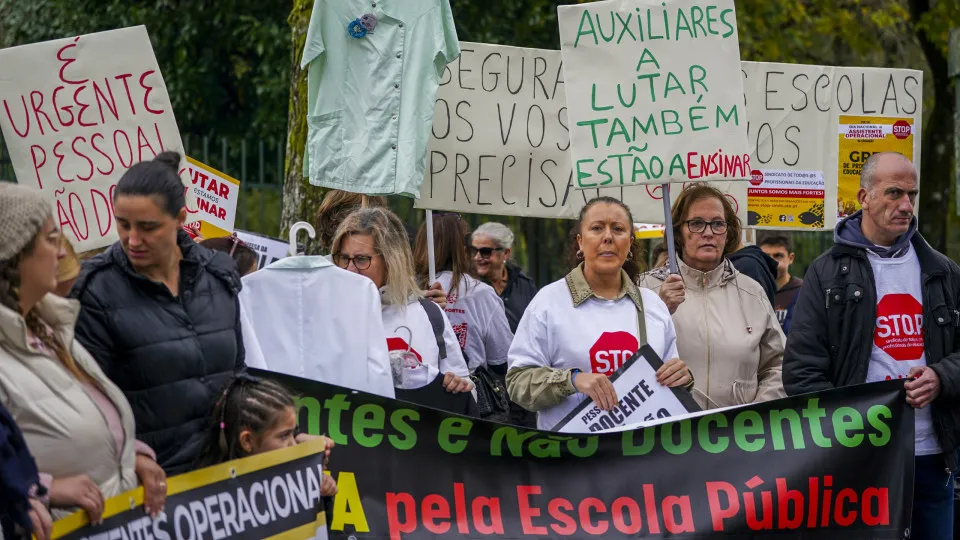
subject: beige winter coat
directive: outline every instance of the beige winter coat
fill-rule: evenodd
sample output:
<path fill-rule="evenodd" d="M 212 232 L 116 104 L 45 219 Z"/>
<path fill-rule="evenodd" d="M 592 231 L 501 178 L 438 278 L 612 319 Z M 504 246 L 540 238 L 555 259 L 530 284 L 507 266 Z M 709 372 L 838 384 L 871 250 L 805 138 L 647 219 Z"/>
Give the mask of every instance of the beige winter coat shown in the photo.
<path fill-rule="evenodd" d="M 680 357 L 694 373 L 696 385 L 695 397 L 707 408 L 723 407 L 771 400 L 784 397 L 781 370 L 785 344 L 785 338 L 772 307 L 762 287 L 755 280 L 738 272 L 727 259 L 721 265 L 707 273 L 700 272 L 677 260 L 685 288 L 685 300 L 673 315 Z M 666 268 L 659 268 L 640 276 L 639 285 L 658 292 L 668 274 Z"/>
<path fill-rule="evenodd" d="M 17 313 L 0 304 L 0 401 L 10 412 L 22 431 L 40 472 L 58 478 L 86 474 L 98 485 L 105 499 L 137 487 L 135 468 L 135 430 L 132 412 L 123 394 L 104 374 L 95 360 L 74 338 L 74 327 L 79 310 L 79 303 L 48 294 L 38 306 L 40 316 L 53 330 L 62 343 L 67 344 L 76 364 L 94 379 L 119 412 L 126 435 L 122 453 L 118 454 L 115 440 L 98 406 L 88 395 L 78 380 L 57 359 L 29 348 L 25 320 Z"/>

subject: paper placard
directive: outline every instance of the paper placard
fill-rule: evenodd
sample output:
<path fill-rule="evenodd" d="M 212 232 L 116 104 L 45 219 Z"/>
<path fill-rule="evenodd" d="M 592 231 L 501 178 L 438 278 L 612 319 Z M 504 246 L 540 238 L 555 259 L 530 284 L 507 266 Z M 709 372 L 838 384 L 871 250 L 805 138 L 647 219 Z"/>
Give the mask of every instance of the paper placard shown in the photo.
<path fill-rule="evenodd" d="M 240 193 L 240 181 L 188 156 L 186 170 L 182 172 L 189 178 L 190 188 L 194 196 L 194 206 L 188 205 L 187 209 L 188 213 L 187 224 L 199 222 L 201 226 L 201 235 L 205 238 L 226 236 L 233 232 L 237 213 L 237 204 Z"/>

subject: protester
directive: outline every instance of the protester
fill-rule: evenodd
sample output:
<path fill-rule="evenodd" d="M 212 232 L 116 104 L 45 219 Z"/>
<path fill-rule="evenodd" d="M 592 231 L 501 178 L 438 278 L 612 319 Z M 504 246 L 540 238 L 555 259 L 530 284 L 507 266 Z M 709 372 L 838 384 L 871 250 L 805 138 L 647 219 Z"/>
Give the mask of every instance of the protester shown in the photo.
<path fill-rule="evenodd" d="M 447 296 L 446 312 L 456 334 L 458 346 L 463 352 L 471 375 L 477 383 L 481 394 L 479 403 L 481 416 L 488 420 L 506 422 L 510 416 L 508 396 L 503 379 L 506 375 L 507 355 L 513 338 L 502 301 L 492 287 L 470 276 L 471 263 L 467 253 L 468 228 L 459 214 L 434 212 L 433 217 L 435 278 Z M 422 285 L 428 281 L 428 254 L 426 224 L 422 224 L 418 232 L 414 250 L 414 259 L 418 276 Z M 499 407 L 484 398 L 486 388 L 496 388 L 499 399 Z"/>
<path fill-rule="evenodd" d="M 672 217 L 679 274 L 671 275 L 666 267 L 655 269 L 640 278 L 639 285 L 656 291 L 671 310 L 676 328 L 680 355 L 690 366 L 698 382 L 696 396 L 705 408 L 721 407 L 767 401 L 785 396 L 780 375 L 785 340 L 771 303 L 758 283 L 737 270 L 728 258 L 738 243 L 741 227 L 735 211 L 722 192 L 706 184 L 696 183 L 681 192 L 673 205 Z"/>
<path fill-rule="evenodd" d="M 235 371 L 245 367 L 237 297 L 242 285 L 234 261 L 226 254 L 214 252 L 194 242 L 181 228 L 186 218 L 184 189 L 177 172 L 181 156 L 173 152 L 163 152 L 153 160 L 138 163 L 125 172 L 116 186 L 113 197 L 114 213 L 120 239 L 108 251 L 85 263 L 71 295 L 80 300 L 82 308 L 77 327 L 77 339 L 92 353 L 110 379 L 123 390 L 133 407 L 139 437 L 156 451 L 159 462 L 169 475 L 186 472 L 198 457 L 207 415 L 223 387 Z"/>
<path fill-rule="evenodd" d="M 624 350 L 632 356 L 644 341 L 666 362 L 657 372 L 657 382 L 666 386 L 692 388 L 695 380 L 686 364 L 677 357 L 675 329 L 667 307 L 653 292 L 637 288 L 631 276 L 624 269 L 625 265 L 636 265 L 640 255 L 639 244 L 634 240 L 633 219 L 628 208 L 619 200 L 608 197 L 597 197 L 586 204 L 580 213 L 579 258 L 582 262 L 564 278 L 541 289 L 526 310 L 509 353 L 508 388 L 512 399 L 529 410 L 538 412 L 538 429 L 550 430 L 584 399 L 590 398 L 602 409 L 611 411 L 619 399 L 608 377 L 626 361 Z M 614 356 L 597 354 L 605 351 L 619 353 L 620 361 L 610 360 Z"/>
<path fill-rule="evenodd" d="M 59 262 L 57 274 L 57 289 L 54 291 L 57 296 L 64 298 L 68 297 L 70 292 L 80 273 L 81 266 L 80 261 L 72 245 L 64 234 L 61 241 L 65 254 Z"/>
<path fill-rule="evenodd" d="M 0 402 L 0 539 L 29 537 L 31 533 L 39 540 L 49 539 L 52 531 L 52 517 L 40 497 L 46 496 L 46 489 L 41 485 L 38 471 L 34 458 L 30 453 L 21 431 L 7 409 Z"/>
<path fill-rule="evenodd" d="M 469 392 L 474 388 L 452 326 L 441 308 L 429 302 L 421 302 L 422 294 L 415 281 L 409 241 L 402 223 L 396 215 L 384 208 L 367 208 L 355 211 L 347 216 L 338 229 L 331 243 L 334 263 L 341 268 L 368 277 L 381 291 L 383 324 L 394 369 L 394 380 L 396 388 L 411 389 L 424 387 L 442 373 L 444 389 L 451 393 Z M 409 358 L 407 352 L 413 355 L 413 363 L 406 365 L 400 361 Z"/>
<path fill-rule="evenodd" d="M 873 154 L 863 163 L 857 200 L 863 209 L 838 223 L 834 232 L 835 245 L 808 268 L 794 311 L 786 352 L 783 377 L 787 393 L 794 395 L 877 381 L 905 378 L 906 402 L 915 408 L 915 467 L 911 537 L 927 540 L 953 539 L 954 483 L 960 432 L 960 345 L 957 332 L 960 291 L 960 266 L 930 247 L 918 231 L 914 212 L 918 187 L 918 173 L 909 159 L 894 151 Z"/>
<path fill-rule="evenodd" d="M 203 246 L 211 250 L 228 254 L 234 260 L 241 277 L 245 276 L 256 271 L 258 266 L 258 257 L 255 251 L 249 247 L 234 234 L 230 236 L 204 239 L 198 243 Z"/>
<path fill-rule="evenodd" d="M 162 510 L 166 494 L 165 476 L 149 447 L 135 440 L 134 418 L 128 402 L 82 345 L 73 339 L 78 310 L 77 302 L 56 296 L 58 262 L 64 255 L 61 233 L 56 229 L 49 204 L 38 191 L 14 184 L 0 183 L 0 403 L 10 411 L 34 456 L 55 517 L 62 517 L 82 507 L 92 522 L 100 521 L 105 499 L 137 487 L 138 478 L 146 489 L 145 510 L 155 516 Z"/>
<path fill-rule="evenodd" d="M 777 289 L 776 277 L 778 273 L 778 266 L 777 261 L 768 256 L 761 248 L 755 245 L 743 246 L 739 238 L 736 238 L 736 248 L 727 257 L 736 269 L 743 274 L 751 278 L 762 286 L 764 292 L 772 307 L 775 303 L 775 297 Z"/>
<path fill-rule="evenodd" d="M 492 286 L 503 302 L 511 332 L 515 332 L 522 316 L 527 306 L 536 294 L 537 289 L 532 279 L 523 272 L 521 268 L 513 263 L 511 259 L 514 236 L 513 232 L 503 224 L 495 222 L 488 222 L 479 226 L 471 236 L 468 250 L 473 262 L 475 274 Z"/>
<path fill-rule="evenodd" d="M 777 280 L 777 291 L 774 305 L 778 320 L 785 335 L 788 333 L 793 311 L 803 280 L 799 278 L 791 276 L 789 268 L 794 261 L 795 257 L 790 239 L 786 236 L 780 235 L 773 235 L 760 240 L 760 248 L 778 263 Z"/>

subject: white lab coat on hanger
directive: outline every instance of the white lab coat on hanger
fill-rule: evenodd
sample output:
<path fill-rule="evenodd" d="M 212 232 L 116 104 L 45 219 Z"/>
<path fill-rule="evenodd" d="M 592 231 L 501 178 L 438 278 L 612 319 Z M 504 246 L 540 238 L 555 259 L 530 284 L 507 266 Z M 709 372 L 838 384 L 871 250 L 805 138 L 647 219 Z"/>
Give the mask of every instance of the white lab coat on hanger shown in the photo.
<path fill-rule="evenodd" d="M 320 381 L 391 398 L 395 397 L 391 366 L 381 314 L 380 294 L 373 282 L 366 277 L 340 269 L 324 257 L 296 256 L 279 260 L 261 270 L 245 276 L 240 297 L 242 330 L 248 366 Z"/>

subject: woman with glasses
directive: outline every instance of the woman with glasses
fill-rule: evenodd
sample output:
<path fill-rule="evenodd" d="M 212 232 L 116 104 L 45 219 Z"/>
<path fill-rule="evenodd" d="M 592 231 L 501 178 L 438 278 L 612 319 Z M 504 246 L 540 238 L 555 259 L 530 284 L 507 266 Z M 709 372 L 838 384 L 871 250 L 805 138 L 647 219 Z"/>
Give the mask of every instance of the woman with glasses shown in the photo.
<path fill-rule="evenodd" d="M 785 397 L 781 376 L 781 369 L 785 340 L 772 307 L 762 287 L 755 281 L 736 270 L 728 258 L 740 241 L 741 227 L 735 209 L 721 191 L 699 182 L 682 191 L 673 205 L 672 216 L 679 275 L 669 273 L 668 267 L 658 268 L 640 277 L 640 285 L 658 292 L 671 311 L 676 330 L 679 353 L 690 367 L 698 383 L 695 396 L 705 408 L 739 405 Z"/>
<path fill-rule="evenodd" d="M 488 407 L 488 400 L 481 398 L 481 416 L 492 421 L 508 422 L 510 416 L 506 388 L 502 381 L 506 373 L 507 356 L 513 337 L 506 315 L 503 302 L 492 287 L 470 276 L 471 264 L 467 249 L 469 235 L 467 225 L 457 213 L 434 212 L 433 217 L 434 239 L 434 256 L 437 281 L 447 296 L 446 313 L 452 324 L 471 373 L 481 385 L 480 391 L 492 386 L 499 390 L 499 408 Z M 421 284 L 426 284 L 428 271 L 428 257 L 426 227 L 426 223 L 419 228 L 414 249 L 414 259 Z"/>
<path fill-rule="evenodd" d="M 536 294 L 537 289 L 532 279 L 523 272 L 520 267 L 512 263 L 511 259 L 514 236 L 513 232 L 503 224 L 495 222 L 486 222 L 479 226 L 470 237 L 469 254 L 473 262 L 475 274 L 493 287 L 503 301 L 511 331 L 515 332 L 522 316 L 527 306 Z"/>
<path fill-rule="evenodd" d="M 367 277 L 380 289 L 381 295 L 383 325 L 394 371 L 394 386 L 399 389 L 411 390 L 425 387 L 442 373 L 444 389 L 452 393 L 470 392 L 473 387 L 453 329 L 440 307 L 425 299 L 414 278 L 413 262 L 407 235 L 402 223 L 396 215 L 384 208 L 367 208 L 354 211 L 343 220 L 331 242 L 332 261 L 341 268 Z"/>

